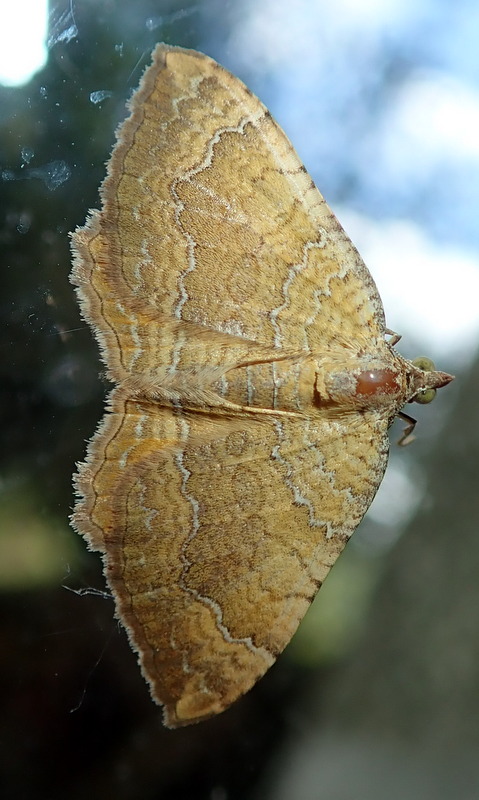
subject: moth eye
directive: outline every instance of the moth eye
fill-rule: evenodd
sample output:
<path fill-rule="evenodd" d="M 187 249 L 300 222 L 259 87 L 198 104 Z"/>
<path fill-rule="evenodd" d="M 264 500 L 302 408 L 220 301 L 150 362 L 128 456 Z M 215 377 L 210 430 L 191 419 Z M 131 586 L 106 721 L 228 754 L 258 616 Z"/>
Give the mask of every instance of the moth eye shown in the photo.
<path fill-rule="evenodd" d="M 435 370 L 435 364 L 431 359 L 425 356 L 416 357 L 412 362 L 413 365 L 425 372 L 430 372 Z M 430 388 L 419 392 L 414 398 L 414 402 L 425 404 L 431 403 L 436 394 L 436 389 Z"/>
<path fill-rule="evenodd" d="M 390 370 L 367 370 L 360 373 L 357 378 L 356 395 L 369 396 L 379 394 L 389 394 L 397 392 L 398 388 L 398 378 L 397 373 Z"/>
<path fill-rule="evenodd" d="M 431 388 L 421 391 L 414 397 L 414 401 L 421 404 L 427 404 L 431 402 L 434 398 L 436 394 L 436 389 Z"/>
<path fill-rule="evenodd" d="M 422 370 L 426 372 L 435 370 L 435 365 L 432 360 L 425 356 L 421 356 L 412 360 L 412 364 Z M 431 402 L 429 401 L 423 401 L 426 402 Z"/>

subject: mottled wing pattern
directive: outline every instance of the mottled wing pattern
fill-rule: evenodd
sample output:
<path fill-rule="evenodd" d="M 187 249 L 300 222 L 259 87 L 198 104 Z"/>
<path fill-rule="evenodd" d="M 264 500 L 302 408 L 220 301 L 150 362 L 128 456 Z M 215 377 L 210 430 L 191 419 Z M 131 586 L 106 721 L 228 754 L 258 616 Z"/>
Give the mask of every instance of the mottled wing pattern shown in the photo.
<path fill-rule="evenodd" d="M 173 726 L 199 720 L 223 710 L 257 680 L 288 642 L 321 582 L 368 506 L 382 477 L 387 453 L 387 420 L 375 411 L 329 415 L 323 410 L 287 416 L 268 406 L 256 414 L 238 405 L 233 414 L 221 396 L 217 406 L 189 412 L 181 400 L 181 385 L 194 394 L 195 380 L 209 369 L 274 361 L 270 354 L 325 353 L 342 343 L 353 349 L 384 340 L 384 318 L 376 288 L 361 259 L 301 165 L 290 144 L 261 103 L 239 81 L 204 55 L 160 45 L 130 104 L 131 116 L 121 127 L 102 191 L 103 208 L 73 235 L 74 274 L 83 313 L 98 337 L 111 379 L 118 384 L 75 482 L 79 495 L 72 524 L 103 556 L 107 578 L 154 698 L 165 705 L 166 723 Z M 165 400 L 164 386 L 175 384 L 177 399 Z"/>
<path fill-rule="evenodd" d="M 179 369 L 198 363 L 206 365 L 224 359 L 236 361 L 251 342 L 294 350 L 312 349 L 322 351 L 339 336 L 350 342 L 357 337 L 382 338 L 384 330 L 383 310 L 376 288 L 360 257 L 308 175 L 284 133 L 257 98 L 236 78 L 209 58 L 195 52 L 159 45 L 139 88 L 130 101 L 131 116 L 117 131 L 117 142 L 102 189 L 103 211 L 93 212 L 88 225 L 72 236 L 77 255 L 73 274 L 86 319 L 93 321 L 113 381 L 133 372 L 150 372 L 153 365 L 173 364 Z M 211 331 L 243 337 L 220 348 L 224 337 L 212 338 Z"/>
<path fill-rule="evenodd" d="M 116 598 L 118 613 L 127 629 L 154 698 L 165 705 L 165 722 L 172 726 L 190 723 L 220 712 L 252 686 L 285 647 L 333 563 L 373 497 L 385 466 L 387 443 L 385 423 L 369 414 L 349 422 L 253 419 L 235 431 L 227 418 L 214 421 L 204 415 L 189 415 L 124 399 L 118 394 L 112 398 L 112 408 L 90 448 L 91 460 L 81 468 L 76 487 L 86 499 L 78 505 L 73 523 L 103 555 L 107 578 Z"/>

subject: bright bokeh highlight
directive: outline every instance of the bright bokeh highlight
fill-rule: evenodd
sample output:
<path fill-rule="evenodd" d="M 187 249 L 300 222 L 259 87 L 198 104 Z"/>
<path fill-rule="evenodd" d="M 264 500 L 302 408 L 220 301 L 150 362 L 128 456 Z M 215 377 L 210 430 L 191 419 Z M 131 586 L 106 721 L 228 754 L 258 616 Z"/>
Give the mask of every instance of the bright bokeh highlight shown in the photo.
<path fill-rule="evenodd" d="M 28 82 L 33 75 L 45 65 L 47 58 L 46 37 L 47 33 L 48 11 L 48 5 L 47 0 L 15 0 L 11 3 L 4 0 L 0 5 L 0 84 L 7 86 L 17 86 Z"/>

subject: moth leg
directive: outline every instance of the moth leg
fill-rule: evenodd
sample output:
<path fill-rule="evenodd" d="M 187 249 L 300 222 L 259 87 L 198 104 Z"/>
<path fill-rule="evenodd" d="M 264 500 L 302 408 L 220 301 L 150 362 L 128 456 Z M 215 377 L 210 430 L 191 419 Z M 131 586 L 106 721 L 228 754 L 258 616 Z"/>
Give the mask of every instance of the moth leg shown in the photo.
<path fill-rule="evenodd" d="M 417 420 L 404 412 L 400 411 L 397 416 L 401 418 L 406 424 L 406 426 L 397 444 L 401 446 L 406 446 L 410 444 L 416 438 L 413 434 L 414 429 L 417 423 Z"/>
<path fill-rule="evenodd" d="M 392 347 L 393 347 L 399 342 L 402 337 L 402 335 L 397 333 L 392 330 L 388 328 L 385 329 L 385 334 L 391 336 L 391 339 L 388 340 L 388 344 Z"/>

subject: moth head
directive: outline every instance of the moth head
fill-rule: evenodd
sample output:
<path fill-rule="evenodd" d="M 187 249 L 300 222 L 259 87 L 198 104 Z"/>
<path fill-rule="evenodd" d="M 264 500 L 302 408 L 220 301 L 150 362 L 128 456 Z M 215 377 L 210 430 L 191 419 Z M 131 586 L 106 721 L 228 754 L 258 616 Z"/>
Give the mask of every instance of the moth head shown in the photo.
<path fill-rule="evenodd" d="M 453 380 L 453 376 L 443 372 L 437 371 L 432 360 L 424 356 L 420 356 L 410 362 L 413 368 L 410 373 L 410 385 L 409 390 L 410 396 L 408 402 L 416 402 L 422 404 L 428 404 L 434 399 L 437 389 L 447 385 L 451 381 Z"/>

